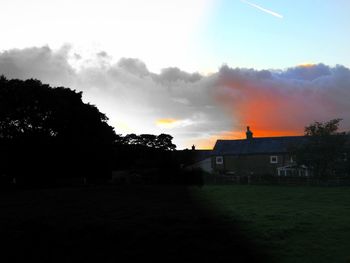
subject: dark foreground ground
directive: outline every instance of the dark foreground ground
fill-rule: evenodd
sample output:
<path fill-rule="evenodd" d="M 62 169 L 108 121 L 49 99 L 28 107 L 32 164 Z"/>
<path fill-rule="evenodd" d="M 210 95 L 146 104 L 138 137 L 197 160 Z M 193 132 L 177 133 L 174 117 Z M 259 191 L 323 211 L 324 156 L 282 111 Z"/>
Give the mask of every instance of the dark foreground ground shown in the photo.
<path fill-rule="evenodd" d="M 273 257 L 275 262 L 292 263 L 298 262 L 317 263 L 325 263 L 336 262 L 350 263 L 350 187 L 325 187 L 303 186 L 249 185 L 207 185 L 200 188 L 191 188 L 193 198 L 210 210 L 214 216 L 227 224 L 231 224 L 236 227 L 257 244 Z"/>
<path fill-rule="evenodd" d="M 90 186 L 82 188 L 48 189 L 25 190 L 21 189 L 0 192 L 0 220 L 1 262 L 121 262 L 138 260 L 156 262 L 268 262 L 272 261 L 263 245 L 258 246 L 253 239 L 249 239 L 234 221 L 223 221 L 193 199 L 193 189 L 179 186 Z"/>

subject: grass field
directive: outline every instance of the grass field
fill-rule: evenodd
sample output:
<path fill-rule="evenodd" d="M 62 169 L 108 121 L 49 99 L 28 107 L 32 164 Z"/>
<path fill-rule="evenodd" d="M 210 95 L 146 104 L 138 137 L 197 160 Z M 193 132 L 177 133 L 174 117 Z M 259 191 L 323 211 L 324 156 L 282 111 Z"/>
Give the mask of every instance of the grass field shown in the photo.
<path fill-rule="evenodd" d="M 266 250 L 278 262 L 350 262 L 350 187 L 341 188 L 313 187 L 263 186 L 225 185 L 227 186 L 206 186 L 201 189 L 193 188 L 192 192 L 197 201 L 205 206 L 226 223 L 231 222 L 238 227 L 251 239 Z"/>
<path fill-rule="evenodd" d="M 2 242 L 0 257 L 0 262 L 66 262 L 137 262 L 149 260 L 153 262 L 225 262 L 229 261 L 240 262 L 269 262 L 267 255 L 237 230 L 229 230 L 230 226 L 225 225 L 214 218 L 192 200 L 187 187 L 176 186 L 90 186 L 82 188 L 41 189 L 6 191 L 0 192 L 0 242 Z"/>
<path fill-rule="evenodd" d="M 350 262 L 350 188 L 255 186 L 226 186 L 183 187 L 177 186 L 93 186 L 78 188 L 37 189 L 27 190 L 20 189 L 0 192 L 0 226 L 1 262 L 24 262 L 28 261 L 45 262 L 115 262 L 123 260 L 138 261 L 149 259 L 154 262 L 345 262 Z"/>

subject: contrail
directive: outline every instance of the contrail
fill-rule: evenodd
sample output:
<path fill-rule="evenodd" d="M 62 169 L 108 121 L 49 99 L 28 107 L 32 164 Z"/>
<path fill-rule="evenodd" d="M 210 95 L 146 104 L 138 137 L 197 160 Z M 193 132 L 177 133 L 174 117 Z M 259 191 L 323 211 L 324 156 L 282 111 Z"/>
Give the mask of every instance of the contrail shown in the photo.
<path fill-rule="evenodd" d="M 264 12 L 274 16 L 281 19 L 284 17 L 282 15 L 275 12 L 262 7 L 253 3 L 249 2 L 245 0 L 239 0 L 242 2 L 247 4 Z"/>

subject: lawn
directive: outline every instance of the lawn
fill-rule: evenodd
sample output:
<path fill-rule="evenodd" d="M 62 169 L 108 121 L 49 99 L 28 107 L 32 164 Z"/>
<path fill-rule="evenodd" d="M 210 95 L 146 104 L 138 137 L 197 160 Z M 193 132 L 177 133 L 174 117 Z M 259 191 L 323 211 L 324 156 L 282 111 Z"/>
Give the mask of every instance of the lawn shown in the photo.
<path fill-rule="evenodd" d="M 0 239 L 2 243 L 0 256 L 1 262 L 71 262 L 138 262 L 147 260 L 153 262 L 240 262 L 270 262 L 268 256 L 257 246 L 238 231 L 232 229 L 219 221 L 193 201 L 186 186 L 89 186 L 80 188 L 42 189 L 0 191 Z"/>
<path fill-rule="evenodd" d="M 91 262 L 143 261 L 150 260 L 154 262 L 319 262 L 350 262 L 350 188 L 302 187 L 294 187 L 234 185 L 230 186 L 205 186 L 201 187 L 169 186 L 91 186 L 75 188 L 27 189 L 0 190 L 0 222 L 1 262 Z"/>
<path fill-rule="evenodd" d="M 235 227 L 239 227 L 248 238 L 253 240 L 278 262 L 350 262 L 350 187 L 312 187 L 270 186 L 228 185 L 224 186 L 205 186 L 201 188 L 192 188 L 192 197 L 226 224 L 232 223 Z"/>

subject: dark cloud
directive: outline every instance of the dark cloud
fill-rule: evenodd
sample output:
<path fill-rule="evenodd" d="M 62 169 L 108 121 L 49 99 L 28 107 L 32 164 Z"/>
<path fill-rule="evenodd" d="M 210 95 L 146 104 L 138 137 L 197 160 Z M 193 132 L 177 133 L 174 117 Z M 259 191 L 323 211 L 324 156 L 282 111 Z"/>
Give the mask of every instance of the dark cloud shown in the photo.
<path fill-rule="evenodd" d="M 178 68 L 174 67 L 169 67 L 171 68 L 166 68 L 161 71 L 161 74 L 157 75 L 155 75 L 155 79 L 159 81 L 164 83 L 175 82 L 195 82 L 199 81 L 202 77 L 200 74 L 196 73 L 189 73 L 182 71 Z"/>
<path fill-rule="evenodd" d="M 69 85 L 75 77 L 75 72 L 68 62 L 68 56 L 69 46 L 65 46 L 58 50 L 54 51 L 46 46 L 39 48 L 36 47 L 23 49 L 13 49 L 0 53 L 0 74 L 3 74 L 10 78 L 21 78 L 19 79 L 36 78 L 41 80 L 44 82 L 48 82 L 57 85 Z"/>
<path fill-rule="evenodd" d="M 130 58 L 123 58 L 121 59 L 120 59 L 117 65 L 119 67 L 122 69 L 123 69 L 132 74 L 143 77 L 150 74 L 145 64 L 145 63 L 138 59 Z"/>
<path fill-rule="evenodd" d="M 332 74 L 332 70 L 330 67 L 323 64 L 318 64 L 316 65 L 307 65 L 290 68 L 284 71 L 282 71 L 278 74 L 281 78 L 285 78 L 298 80 L 309 81 L 315 80 L 318 78 L 327 76 Z"/>
<path fill-rule="evenodd" d="M 223 65 L 219 70 L 218 73 L 218 77 L 220 81 L 225 82 L 232 80 L 235 81 L 257 81 L 270 79 L 272 78 L 272 74 L 270 71 L 266 70 L 260 70 L 241 68 L 231 68 L 227 65 Z"/>
<path fill-rule="evenodd" d="M 214 140 L 222 136 L 229 137 L 240 135 L 246 125 L 250 125 L 257 135 L 280 135 L 302 133 L 305 125 L 315 120 L 324 121 L 333 118 L 343 118 L 343 128 L 350 129 L 350 121 L 347 116 L 350 111 L 350 70 L 342 66 L 331 67 L 322 64 L 302 66 L 276 71 L 235 68 L 224 65 L 215 73 L 209 76 L 203 76 L 197 73 L 188 73 L 176 68 L 165 68 L 158 74 L 149 71 L 145 63 L 138 59 L 124 58 L 113 64 L 109 55 L 102 51 L 95 55 L 96 62 L 92 61 L 75 70 L 69 63 L 70 51 L 69 47 L 64 47 L 58 50 L 51 50 L 48 46 L 40 48 L 14 49 L 0 53 L 0 73 L 10 78 L 36 78 L 55 86 L 67 86 L 84 92 L 84 100 L 96 105 L 110 118 L 110 123 L 116 127 L 118 133 L 170 133 L 175 137 L 175 141 L 180 147 L 192 145 L 202 139 L 208 146 L 208 137 Z M 174 119 L 172 127 L 158 126 L 157 119 Z M 72 57 L 76 57 L 73 52 Z"/>
<path fill-rule="evenodd" d="M 109 57 L 108 53 L 104 51 L 100 51 L 102 52 L 98 52 L 97 55 L 98 57 L 107 58 Z"/>
<path fill-rule="evenodd" d="M 80 54 L 76 53 L 75 52 L 73 56 L 74 58 L 74 59 L 78 60 L 82 59 L 82 56 Z"/>

